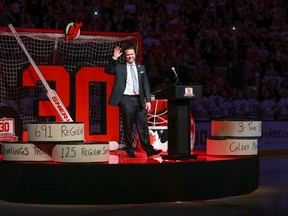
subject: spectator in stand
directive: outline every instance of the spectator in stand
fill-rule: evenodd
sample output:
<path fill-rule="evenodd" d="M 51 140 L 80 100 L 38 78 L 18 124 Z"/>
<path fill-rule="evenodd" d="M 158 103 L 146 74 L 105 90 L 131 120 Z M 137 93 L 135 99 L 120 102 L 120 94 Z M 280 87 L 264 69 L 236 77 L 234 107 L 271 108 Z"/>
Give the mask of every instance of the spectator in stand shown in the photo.
<path fill-rule="evenodd" d="M 21 17 L 21 24 L 22 22 L 21 27 L 24 28 L 36 28 L 36 27 L 33 22 L 31 18 L 30 17 L 30 16 L 23 14 Z"/>
<path fill-rule="evenodd" d="M 271 97 L 269 89 L 265 86 L 263 86 L 261 92 L 263 99 L 260 103 L 260 110 L 261 120 L 266 121 L 274 121 L 275 119 L 275 115 L 277 107 L 276 106 L 275 98 Z"/>
<path fill-rule="evenodd" d="M 241 89 L 240 88 L 237 92 L 237 98 L 236 98 L 232 101 L 233 107 L 233 118 L 238 119 L 247 119 L 247 114 L 249 110 L 249 108 L 248 101 L 244 98 L 243 94 L 243 90 Z"/>
<path fill-rule="evenodd" d="M 193 115 L 194 120 L 197 121 L 204 122 L 209 121 L 211 120 L 209 110 L 209 100 L 210 90 L 211 92 L 210 86 L 206 86 L 203 90 L 203 94 L 202 98 L 198 98 L 192 99 L 190 102 L 191 106 L 191 111 Z"/>
<path fill-rule="evenodd" d="M 270 53 L 267 48 L 263 41 L 262 41 L 260 45 L 260 48 L 259 46 L 257 50 L 256 50 L 258 58 L 259 58 L 260 63 L 264 64 L 269 61 L 270 61 Z"/>
<path fill-rule="evenodd" d="M 42 17 L 43 19 L 41 12 L 42 12 L 41 7 L 42 0 L 26 0 L 25 8 L 26 14 L 27 12 L 29 16 L 32 21 L 37 28 L 41 27 Z"/>
<path fill-rule="evenodd" d="M 13 5 L 12 5 L 8 3 L 4 4 L 2 3 L 1 7 L 0 24 L 2 26 L 6 26 L 10 24 L 17 25 L 19 22 L 17 15 L 13 12 Z"/>
<path fill-rule="evenodd" d="M 278 94 L 280 90 L 281 84 L 283 80 L 283 77 L 280 77 L 278 72 L 274 66 L 274 65 L 275 64 L 271 63 L 266 67 L 265 68 L 264 73 L 265 73 L 263 78 L 262 81 L 262 85 L 267 87 L 268 88 L 271 95 L 272 97 L 273 95 L 276 99 L 278 98 Z"/>
<path fill-rule="evenodd" d="M 196 121 L 203 122 L 210 121 L 209 104 L 209 99 L 205 96 L 201 97 L 203 98 L 192 99 L 191 102 L 191 111 L 193 115 L 194 120 Z"/>
<path fill-rule="evenodd" d="M 278 92 L 281 99 L 283 96 L 283 92 L 285 95 L 287 88 L 288 90 L 288 75 L 285 75 L 283 78 L 283 82 L 282 80 L 281 85 Z"/>
<path fill-rule="evenodd" d="M 218 92 L 217 86 L 216 84 L 212 84 L 211 90 L 211 94 L 208 97 L 209 102 L 208 107 L 211 119 L 220 119 L 223 117 L 223 113 L 224 107 L 223 108 L 224 102 L 223 98 Z"/>
<path fill-rule="evenodd" d="M 215 44 L 215 40 L 214 42 L 212 31 L 210 31 L 206 29 L 203 30 L 203 35 L 201 40 L 201 44 L 200 44 L 202 52 L 202 58 L 206 60 L 209 65 L 211 65 L 214 59 Z"/>
<path fill-rule="evenodd" d="M 52 5 L 48 5 L 47 11 L 43 16 L 43 28 L 48 29 L 57 29 L 59 24 L 59 22 L 58 24 L 55 16 L 53 12 L 53 7 Z"/>
<path fill-rule="evenodd" d="M 233 108 L 233 104 L 231 98 L 229 96 L 228 89 L 227 91 L 226 89 L 222 91 L 223 103 L 223 119 L 230 119 L 232 115 Z"/>
<path fill-rule="evenodd" d="M 176 2 L 177 1 L 172 0 L 168 0 L 165 4 L 167 13 L 168 15 L 172 15 L 174 10 L 175 12 L 176 10 L 176 12 L 180 10 L 181 8 L 182 3 L 183 5 L 183 0 L 180 0 Z"/>
<path fill-rule="evenodd" d="M 12 0 L 11 2 L 10 0 L 11 4 L 9 4 L 9 10 L 11 14 L 15 17 L 15 22 L 18 23 L 20 22 L 21 6 L 21 5 L 20 1 L 16 0 Z"/>
<path fill-rule="evenodd" d="M 282 92 L 280 100 L 278 101 L 276 105 L 277 105 L 277 110 L 276 112 L 277 120 L 283 121 L 281 120 L 288 120 L 288 89 L 286 88 L 287 89 L 283 89 Z"/>
<path fill-rule="evenodd" d="M 249 108 L 247 115 L 248 119 L 257 120 L 259 120 L 260 114 L 259 116 L 260 110 L 260 103 L 258 99 L 258 91 L 256 89 L 248 88 L 246 90 L 247 99 Z"/>
<path fill-rule="evenodd" d="M 256 85 L 258 76 L 257 75 L 262 73 L 262 68 L 261 64 L 260 64 L 262 60 L 260 61 L 257 53 L 258 49 L 257 44 L 250 41 L 248 43 L 249 48 L 247 50 L 246 55 L 243 60 L 243 70 L 241 71 L 244 71 L 242 79 L 244 83 L 245 78 L 248 85 Z"/>
<path fill-rule="evenodd" d="M 156 64 L 155 60 L 152 60 L 147 62 L 146 66 L 148 73 L 148 79 L 150 83 L 151 88 L 151 92 L 153 92 L 155 91 L 155 87 L 159 85 L 163 82 L 163 78 L 160 72 L 159 72 L 161 69 L 161 67 L 158 67 Z"/>
<path fill-rule="evenodd" d="M 143 38 L 143 45 L 145 48 L 146 52 L 149 52 L 147 51 L 152 49 L 151 48 L 156 46 L 160 46 L 160 41 L 155 37 L 154 36 L 154 29 L 150 29 L 146 31 L 148 32 L 147 33 L 146 37 Z"/>
<path fill-rule="evenodd" d="M 137 14 L 137 10 L 138 10 L 137 6 L 133 1 L 129 0 L 125 0 L 123 8 L 123 15 L 122 13 L 123 18 L 121 24 L 121 30 L 125 32 L 136 32 L 137 30 L 137 19 L 135 19 L 135 18 Z"/>

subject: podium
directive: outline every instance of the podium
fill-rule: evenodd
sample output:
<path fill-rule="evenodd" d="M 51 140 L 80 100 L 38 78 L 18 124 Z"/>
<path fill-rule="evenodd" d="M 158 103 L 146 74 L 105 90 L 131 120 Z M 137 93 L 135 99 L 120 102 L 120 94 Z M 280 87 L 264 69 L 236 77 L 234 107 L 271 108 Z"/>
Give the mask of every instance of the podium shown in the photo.
<path fill-rule="evenodd" d="M 191 154 L 191 138 L 190 129 L 191 125 L 190 120 L 190 100 L 194 98 L 202 98 L 202 86 L 185 86 L 171 85 L 155 94 L 155 99 L 167 99 L 168 103 L 168 155 L 161 155 L 163 159 L 181 160 L 182 159 L 197 159 L 197 154 Z"/>

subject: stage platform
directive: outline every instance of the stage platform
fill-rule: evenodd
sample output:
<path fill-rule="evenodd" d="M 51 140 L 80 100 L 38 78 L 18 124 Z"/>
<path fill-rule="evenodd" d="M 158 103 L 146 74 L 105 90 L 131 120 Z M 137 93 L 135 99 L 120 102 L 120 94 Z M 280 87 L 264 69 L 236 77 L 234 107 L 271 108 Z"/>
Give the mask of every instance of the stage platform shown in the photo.
<path fill-rule="evenodd" d="M 245 194 L 251 193 L 258 188 L 259 174 L 259 159 L 258 155 L 252 156 L 208 156 L 205 151 L 198 151 L 194 150 L 193 153 L 198 155 L 197 159 L 185 160 L 164 160 L 158 155 L 148 158 L 143 151 L 136 151 L 136 158 L 129 158 L 124 150 L 120 150 L 110 151 L 109 162 L 103 163 L 66 163 L 44 162 L 8 162 L 0 161 L 0 199 L 5 201 L 25 203 L 44 204 L 131 204 L 165 202 L 186 201 L 205 200 Z"/>

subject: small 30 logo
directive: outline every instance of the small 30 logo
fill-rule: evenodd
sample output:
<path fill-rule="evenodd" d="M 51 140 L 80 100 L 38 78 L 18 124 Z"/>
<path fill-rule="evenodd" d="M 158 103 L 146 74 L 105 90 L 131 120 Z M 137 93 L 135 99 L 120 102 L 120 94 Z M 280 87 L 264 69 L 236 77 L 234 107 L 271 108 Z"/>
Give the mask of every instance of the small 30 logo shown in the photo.
<path fill-rule="evenodd" d="M 80 29 L 82 26 L 82 22 L 73 22 L 69 23 L 66 27 L 65 32 L 65 40 L 72 40 L 77 39 L 80 35 Z"/>
<path fill-rule="evenodd" d="M 18 137 L 16 136 L 15 135 L 15 123 L 13 118 L 7 118 L 3 117 L 5 118 L 0 118 L 0 141 L 18 141 Z"/>
<path fill-rule="evenodd" d="M 184 89 L 186 90 L 185 91 L 184 96 L 193 97 L 194 96 L 193 89 L 194 88 L 188 87 Z"/>

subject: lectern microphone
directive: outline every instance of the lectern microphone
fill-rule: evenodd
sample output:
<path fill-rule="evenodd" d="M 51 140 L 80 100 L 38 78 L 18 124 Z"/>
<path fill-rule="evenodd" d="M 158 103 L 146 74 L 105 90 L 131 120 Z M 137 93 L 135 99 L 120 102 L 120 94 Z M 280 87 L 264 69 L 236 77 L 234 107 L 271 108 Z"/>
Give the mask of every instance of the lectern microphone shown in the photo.
<path fill-rule="evenodd" d="M 175 76 L 178 80 L 178 76 L 176 71 L 174 67 L 171 68 L 171 69 L 174 73 Z"/>
<path fill-rule="evenodd" d="M 182 85 L 179 80 L 178 75 L 174 67 L 171 68 L 171 69 L 173 72 L 175 76 L 176 80 L 175 84 L 180 83 L 178 84 Z"/>

